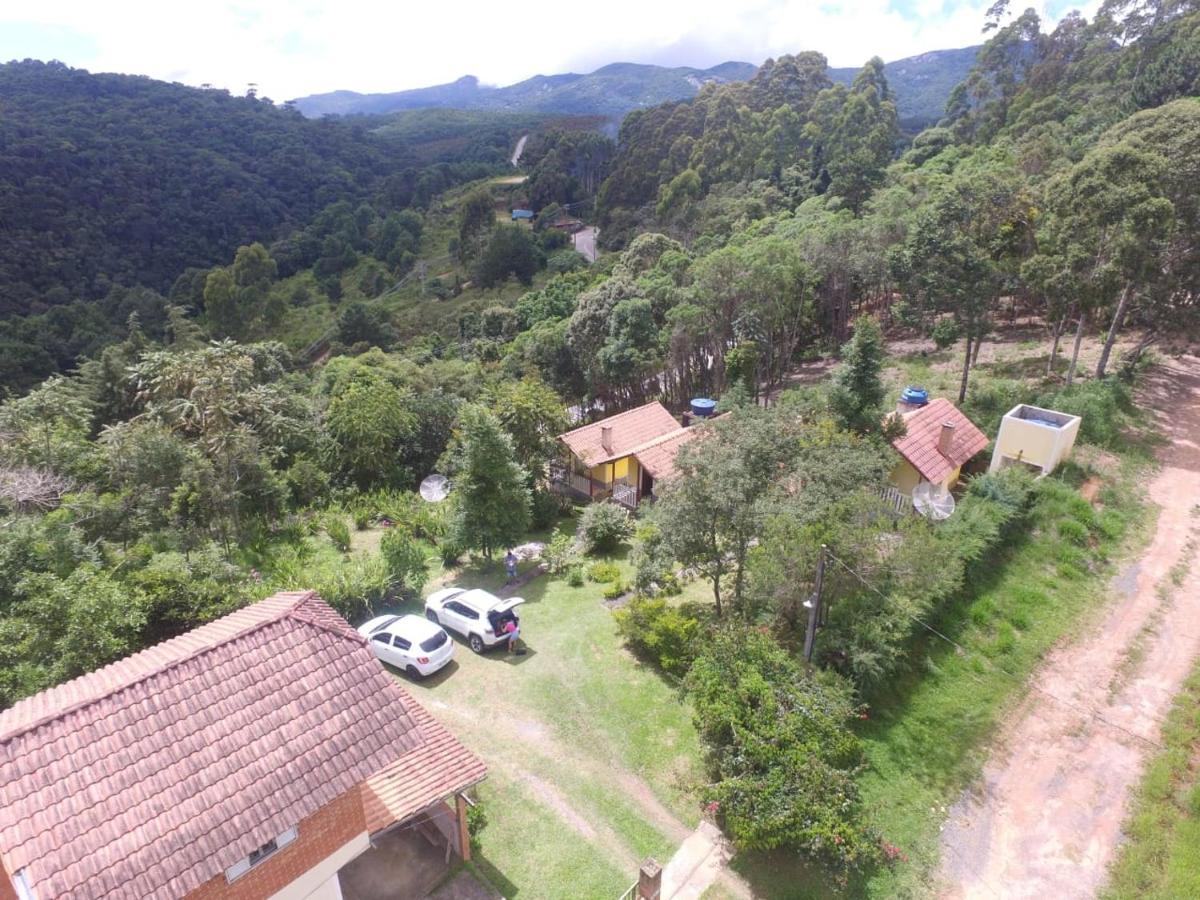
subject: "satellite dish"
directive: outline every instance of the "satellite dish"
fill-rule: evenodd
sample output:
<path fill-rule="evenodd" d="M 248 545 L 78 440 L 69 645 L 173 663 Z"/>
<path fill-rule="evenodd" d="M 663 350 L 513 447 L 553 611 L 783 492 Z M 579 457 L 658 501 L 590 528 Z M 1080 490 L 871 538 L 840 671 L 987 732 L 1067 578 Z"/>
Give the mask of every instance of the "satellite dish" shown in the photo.
<path fill-rule="evenodd" d="M 448 496 L 450 489 L 450 483 L 446 476 L 438 474 L 432 474 L 424 479 L 419 486 L 419 493 L 425 501 L 434 503 L 442 501 Z"/>
<path fill-rule="evenodd" d="M 927 482 L 922 482 L 915 487 L 912 492 L 912 499 L 915 509 L 923 516 L 934 521 L 940 521 L 946 519 L 954 512 L 956 504 L 953 495 L 942 485 L 937 485 Z"/>

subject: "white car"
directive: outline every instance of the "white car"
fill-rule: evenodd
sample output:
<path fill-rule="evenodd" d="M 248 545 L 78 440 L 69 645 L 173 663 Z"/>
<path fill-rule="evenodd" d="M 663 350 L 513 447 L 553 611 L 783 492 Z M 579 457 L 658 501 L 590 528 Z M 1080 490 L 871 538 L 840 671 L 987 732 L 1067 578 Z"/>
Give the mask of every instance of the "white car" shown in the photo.
<path fill-rule="evenodd" d="M 511 619 L 519 626 L 519 619 L 513 609 L 524 602 L 523 598 L 516 597 L 501 599 L 486 591 L 479 589 L 447 588 L 431 594 L 425 602 L 426 617 L 431 622 L 458 633 L 466 639 L 472 651 L 480 654 L 486 649 L 507 641 L 508 637 L 502 630 L 505 622 Z"/>
<path fill-rule="evenodd" d="M 442 668 L 452 659 L 455 645 L 444 630 L 435 623 L 409 613 L 401 616 L 387 615 L 374 618 L 359 627 L 358 632 L 367 639 L 372 650 L 380 660 L 404 671 L 412 677 L 425 677 Z"/>

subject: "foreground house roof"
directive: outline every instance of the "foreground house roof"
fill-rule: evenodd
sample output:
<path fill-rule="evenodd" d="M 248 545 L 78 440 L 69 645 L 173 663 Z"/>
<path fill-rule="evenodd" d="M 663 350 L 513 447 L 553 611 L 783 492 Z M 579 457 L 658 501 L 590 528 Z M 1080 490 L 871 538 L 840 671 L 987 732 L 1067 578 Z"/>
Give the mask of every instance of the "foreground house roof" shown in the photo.
<path fill-rule="evenodd" d="M 574 429 L 559 436 L 560 440 L 589 468 L 630 455 L 631 451 L 654 440 L 682 430 L 682 426 L 660 402 L 653 401 L 644 405 L 609 417 L 600 421 Z M 603 446 L 603 431 L 606 427 L 611 429 L 610 450 Z"/>
<path fill-rule="evenodd" d="M 11 877 L 21 871 L 39 899 L 63 896 L 163 898 L 183 896 L 245 857 L 249 852 L 398 760 L 427 752 L 432 738 L 449 754 L 441 779 L 427 787 L 435 792 L 465 778 L 482 778 L 482 764 L 451 737 L 442 734 L 365 647 L 365 641 L 312 592 L 280 594 L 82 677 L 22 701 L 0 715 L 0 860 Z"/>
<path fill-rule="evenodd" d="M 919 408 L 902 416 L 906 429 L 905 436 L 892 441 L 893 448 L 905 459 L 928 481 L 938 483 L 986 447 L 988 443 L 988 437 L 956 407 L 946 398 L 938 398 Z M 954 425 L 953 437 L 948 453 L 944 454 L 939 450 L 939 441 L 944 422 Z"/>

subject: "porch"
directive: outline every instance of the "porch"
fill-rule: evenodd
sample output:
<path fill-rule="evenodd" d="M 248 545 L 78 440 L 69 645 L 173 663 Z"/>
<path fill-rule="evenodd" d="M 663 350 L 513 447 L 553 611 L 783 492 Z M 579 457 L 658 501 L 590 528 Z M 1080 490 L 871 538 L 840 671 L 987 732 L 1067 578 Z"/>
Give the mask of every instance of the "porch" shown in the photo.
<path fill-rule="evenodd" d="M 550 468 L 550 487 L 558 493 L 587 503 L 610 498 L 631 510 L 636 510 L 643 498 L 649 496 L 649 474 L 642 472 L 635 459 L 629 457 L 589 469 L 574 469 L 568 464 L 560 464 Z"/>

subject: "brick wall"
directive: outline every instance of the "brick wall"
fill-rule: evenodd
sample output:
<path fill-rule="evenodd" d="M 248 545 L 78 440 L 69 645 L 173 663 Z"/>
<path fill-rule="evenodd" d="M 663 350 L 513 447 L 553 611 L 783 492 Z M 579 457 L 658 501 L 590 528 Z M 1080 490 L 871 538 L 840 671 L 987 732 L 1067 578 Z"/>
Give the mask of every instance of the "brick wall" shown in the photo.
<path fill-rule="evenodd" d="M 188 900 L 263 900 L 289 884 L 358 835 L 367 830 L 360 786 L 357 786 L 299 823 L 297 839 L 230 884 L 221 873 L 187 895 Z"/>
<path fill-rule="evenodd" d="M 0 900 L 16 900 L 16 894 L 15 889 L 12 883 L 10 874 L 6 870 L 4 865 L 0 864 Z"/>

